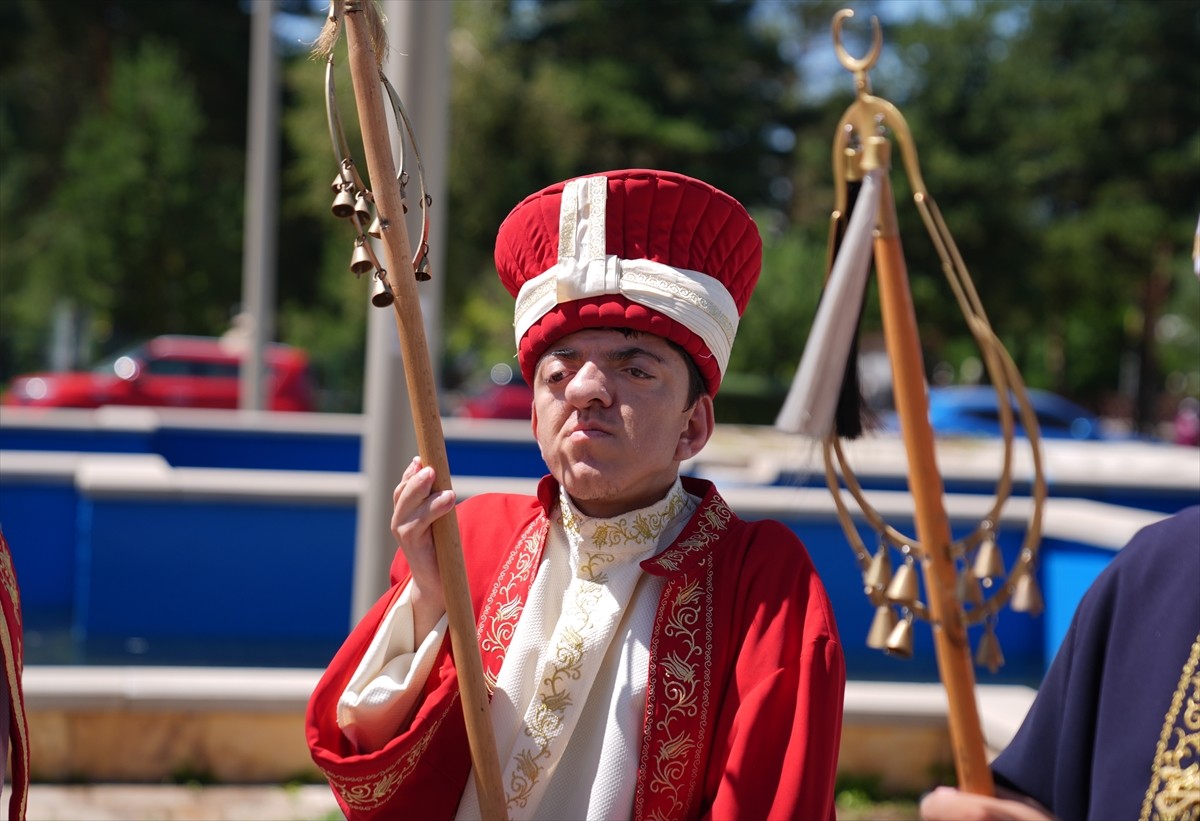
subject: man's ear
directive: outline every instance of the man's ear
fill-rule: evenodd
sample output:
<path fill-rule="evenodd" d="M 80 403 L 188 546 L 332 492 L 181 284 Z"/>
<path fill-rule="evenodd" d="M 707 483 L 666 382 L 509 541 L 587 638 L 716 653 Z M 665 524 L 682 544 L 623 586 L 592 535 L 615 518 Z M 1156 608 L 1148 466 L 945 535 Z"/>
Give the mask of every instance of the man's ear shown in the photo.
<path fill-rule="evenodd" d="M 679 438 L 674 456 L 677 461 L 683 461 L 699 453 L 707 443 L 713 434 L 715 423 L 715 415 L 712 397 L 706 393 L 702 394 L 687 412 L 687 418 Z"/>

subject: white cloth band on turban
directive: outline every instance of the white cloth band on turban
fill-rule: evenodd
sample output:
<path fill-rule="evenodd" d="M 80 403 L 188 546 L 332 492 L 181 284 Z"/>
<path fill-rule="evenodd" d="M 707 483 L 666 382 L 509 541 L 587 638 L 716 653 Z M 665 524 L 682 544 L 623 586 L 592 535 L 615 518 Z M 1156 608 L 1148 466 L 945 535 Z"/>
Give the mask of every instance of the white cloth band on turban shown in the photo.
<path fill-rule="evenodd" d="M 607 178 L 602 176 L 571 180 L 563 189 L 560 210 L 558 262 L 550 269 L 524 283 L 517 296 L 515 311 L 515 334 L 518 347 L 526 332 L 559 303 L 618 293 L 633 302 L 650 308 L 685 326 L 700 337 L 716 359 L 722 376 L 726 371 L 739 320 L 736 303 L 721 281 L 701 272 L 677 268 L 646 259 L 626 260 L 605 253 Z"/>

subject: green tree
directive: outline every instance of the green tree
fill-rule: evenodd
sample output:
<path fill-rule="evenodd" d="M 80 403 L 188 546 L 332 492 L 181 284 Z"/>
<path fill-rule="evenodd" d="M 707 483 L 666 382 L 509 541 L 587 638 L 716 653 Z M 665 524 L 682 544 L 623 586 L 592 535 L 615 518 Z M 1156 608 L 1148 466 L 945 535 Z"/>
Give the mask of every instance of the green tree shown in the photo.
<path fill-rule="evenodd" d="M 33 328 L 46 321 L 56 300 L 70 300 L 90 315 L 92 336 L 105 340 L 115 332 L 118 337 L 132 338 L 165 331 L 210 331 L 223 326 L 239 292 L 239 212 L 194 207 L 205 195 L 234 202 L 241 183 L 212 181 L 199 146 L 204 124 L 195 94 L 171 48 L 147 38 L 130 55 L 117 54 L 103 105 L 92 106 L 78 119 L 63 148 L 59 183 L 52 191 L 41 214 L 11 252 L 22 264 L 22 277 L 11 293 L 17 318 Z"/>
<path fill-rule="evenodd" d="M 691 3 L 636 0 L 573 0 L 517 4 L 468 2 L 457 4 L 452 42 L 453 94 L 449 207 L 456 240 L 448 250 L 447 294 L 466 295 L 447 300 L 449 338 L 454 354 L 512 352 L 511 319 L 491 307 L 506 300 L 496 282 L 490 255 L 496 228 L 513 205 L 536 188 L 576 175 L 614 168 L 651 167 L 676 169 L 708 180 L 752 206 L 786 213 L 788 192 L 778 187 L 786 178 L 790 144 L 772 143 L 771 136 L 789 130 L 799 116 L 794 65 L 784 57 L 779 30 L 755 13 L 756 3 L 746 1 Z"/>
<path fill-rule="evenodd" d="M 1171 270 L 1187 264 L 1200 186 L 1200 100 L 1194 92 L 1200 75 L 1193 53 L 1199 32 L 1194 3 L 1060 2 L 1017 3 L 983 1 L 936 19 L 919 20 L 888 34 L 899 45 L 901 79 L 880 72 L 874 88 L 886 97 L 890 85 L 904 91 L 891 97 L 905 110 L 921 153 L 925 178 L 961 248 L 993 321 L 1032 384 L 1055 389 L 1099 407 L 1120 388 L 1122 362 L 1137 361 L 1138 384 L 1130 410 L 1143 430 L 1154 426 L 1153 398 L 1163 387 L 1154 332 L 1171 288 Z M 933 330 L 931 358 L 945 358 L 957 337 L 944 286 L 936 281 L 937 263 L 927 248 L 908 244 L 918 309 Z"/>
<path fill-rule="evenodd" d="M 202 0 L 114 0 L 110 2 L 14 0 L 0 8 L 0 328 L 0 380 L 18 371 L 42 366 L 53 302 L 68 299 L 91 318 L 89 331 L 97 346 L 110 347 L 127 338 L 165 330 L 220 331 L 238 294 L 240 231 L 243 191 L 248 22 L 235 3 L 213 3 Z"/>

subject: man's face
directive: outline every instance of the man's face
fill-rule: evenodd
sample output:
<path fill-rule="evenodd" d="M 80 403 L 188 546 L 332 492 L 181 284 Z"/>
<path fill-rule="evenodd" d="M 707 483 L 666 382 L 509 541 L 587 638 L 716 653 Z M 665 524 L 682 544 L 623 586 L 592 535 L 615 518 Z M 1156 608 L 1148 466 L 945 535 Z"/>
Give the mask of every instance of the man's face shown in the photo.
<path fill-rule="evenodd" d="M 543 355 L 535 371 L 532 428 L 549 469 L 585 515 L 611 516 L 651 504 L 662 498 L 676 478 L 680 462 L 698 453 L 711 435 L 714 421 L 711 397 L 704 395 L 690 407 L 685 407 L 690 377 L 682 354 L 662 338 L 648 334 L 602 328 L 578 331 L 559 340 Z"/>

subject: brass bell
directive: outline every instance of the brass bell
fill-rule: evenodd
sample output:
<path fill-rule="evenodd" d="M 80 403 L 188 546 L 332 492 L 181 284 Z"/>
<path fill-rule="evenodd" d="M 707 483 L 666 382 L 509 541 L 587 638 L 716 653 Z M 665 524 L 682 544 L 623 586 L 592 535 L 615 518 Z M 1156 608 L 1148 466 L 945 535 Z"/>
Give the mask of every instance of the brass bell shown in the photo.
<path fill-rule="evenodd" d="M 1011 601 L 1012 611 L 1028 613 L 1033 616 L 1040 615 L 1044 608 L 1044 603 L 1037 584 L 1030 571 L 1028 570 L 1019 576 L 1015 583 Z"/>
<path fill-rule="evenodd" d="M 969 569 L 963 568 L 956 579 L 956 596 L 961 603 L 977 607 L 981 606 L 984 601 L 978 580 Z"/>
<path fill-rule="evenodd" d="M 918 599 L 918 582 L 914 568 L 910 562 L 905 562 L 896 572 L 887 588 L 885 596 L 891 601 L 903 605 L 911 605 Z"/>
<path fill-rule="evenodd" d="M 986 579 L 1004 576 L 1004 569 L 1003 560 L 998 546 L 993 538 L 986 536 L 980 545 L 973 564 L 973 572 L 977 579 Z"/>
<path fill-rule="evenodd" d="M 992 625 L 989 623 L 986 627 L 983 635 L 980 640 L 975 656 L 976 666 L 985 667 L 994 675 L 1004 663 L 1004 658 Z"/>
<path fill-rule="evenodd" d="M 864 582 L 869 591 L 886 589 L 892 577 L 891 563 L 888 546 L 881 544 L 875 555 L 871 559 L 864 577 Z"/>
<path fill-rule="evenodd" d="M 350 270 L 356 275 L 361 275 L 370 271 L 374 268 L 374 264 L 365 244 L 365 238 L 361 236 L 356 239 L 355 248 L 350 266 Z"/>
<path fill-rule="evenodd" d="M 343 188 L 353 184 L 350 180 L 339 173 L 334 179 L 330 185 L 332 193 L 336 194 L 340 192 Z"/>
<path fill-rule="evenodd" d="M 372 219 L 370 193 L 361 191 L 357 193 L 355 200 L 355 212 L 361 224 L 369 224 Z"/>
<path fill-rule="evenodd" d="M 866 642 L 868 647 L 879 650 L 886 649 L 888 637 L 896 626 L 898 619 L 892 606 L 884 604 L 877 607 L 870 626 Z"/>
<path fill-rule="evenodd" d="M 396 299 L 390 286 L 387 282 L 382 272 L 373 278 L 374 279 L 372 288 L 371 303 L 376 307 L 384 308 L 392 305 Z"/>
<path fill-rule="evenodd" d="M 913 656 L 913 642 L 911 616 L 898 621 L 887 637 L 885 648 L 888 653 L 907 659 Z"/>
<path fill-rule="evenodd" d="M 427 252 L 423 254 L 415 268 L 414 275 L 417 282 L 422 282 L 429 281 L 431 278 L 429 271 L 430 266 Z"/>
<path fill-rule="evenodd" d="M 343 219 L 348 218 L 355 213 L 355 198 L 351 190 L 353 186 L 344 185 L 335 198 L 331 210 L 335 217 Z"/>
<path fill-rule="evenodd" d="M 382 223 L 380 218 L 377 214 L 371 223 L 367 231 L 370 236 L 376 239 L 382 239 Z"/>

